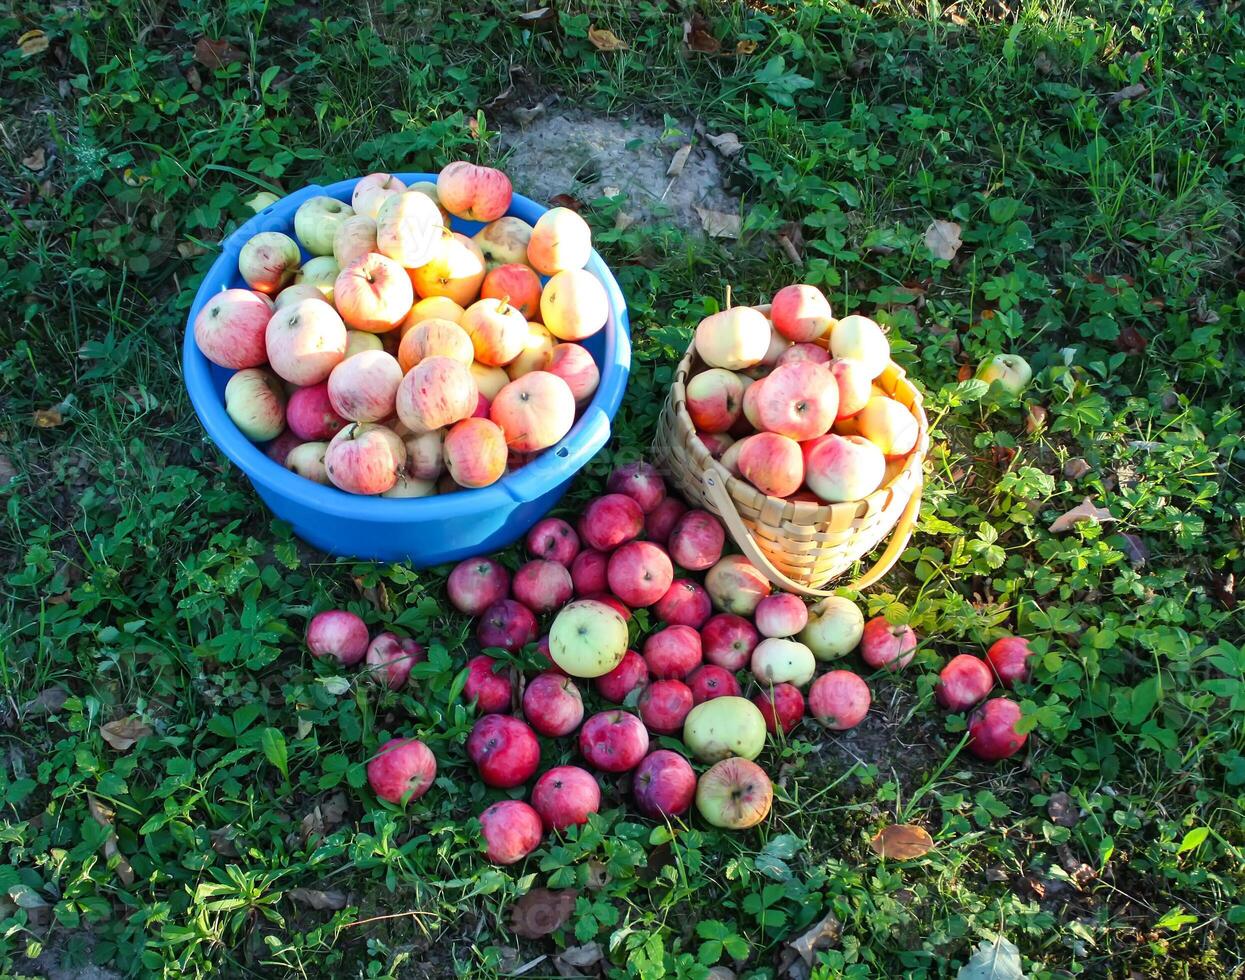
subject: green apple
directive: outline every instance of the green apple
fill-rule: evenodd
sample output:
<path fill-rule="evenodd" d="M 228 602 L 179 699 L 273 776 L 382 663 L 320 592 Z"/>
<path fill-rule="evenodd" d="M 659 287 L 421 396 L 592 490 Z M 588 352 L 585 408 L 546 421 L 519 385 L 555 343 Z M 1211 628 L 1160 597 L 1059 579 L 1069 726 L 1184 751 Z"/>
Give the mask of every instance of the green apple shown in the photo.
<path fill-rule="evenodd" d="M 804 644 L 795 640 L 776 638 L 765 638 L 754 650 L 751 660 L 752 673 L 763 686 L 788 683 L 800 688 L 811 680 L 816 669 L 816 659 L 810 649 Z"/>
<path fill-rule="evenodd" d="M 771 780 L 762 768 L 748 759 L 733 757 L 719 761 L 703 774 L 698 781 L 695 799 L 698 811 L 707 822 L 716 827 L 727 829 L 745 829 L 760 823 L 769 813 L 772 805 L 773 791 Z"/>
<path fill-rule="evenodd" d="M 341 224 L 355 213 L 350 205 L 329 196 L 315 196 L 304 202 L 295 212 L 294 227 L 296 236 L 306 250 L 315 256 L 332 256 L 335 236 Z"/>
<path fill-rule="evenodd" d="M 797 638 L 808 647 L 819 661 L 831 661 L 845 656 L 857 647 L 862 637 L 865 622 L 863 614 L 857 605 L 845 597 L 833 596 L 824 599 L 810 609 L 808 622 Z"/>
<path fill-rule="evenodd" d="M 626 622 L 618 611 L 605 603 L 593 600 L 579 600 L 564 606 L 554 620 L 549 633 L 549 645 L 551 658 L 564 672 L 573 677 L 594 678 L 609 673 L 622 661 L 628 645 L 628 630 Z"/>
<path fill-rule="evenodd" d="M 985 382 L 993 387 L 997 383 L 1001 389 L 1018 398 L 1029 384 L 1032 378 L 1032 369 L 1024 359 L 1015 354 L 997 354 L 983 360 L 976 373 L 976 378 Z"/>
<path fill-rule="evenodd" d="M 699 761 L 711 763 L 736 755 L 753 760 L 764 748 L 767 729 L 764 717 L 756 705 L 746 698 L 735 696 L 723 696 L 701 703 L 689 712 L 684 722 L 683 741 Z"/>
<path fill-rule="evenodd" d="M 225 386 L 225 405 L 227 414 L 243 434 L 254 442 L 265 442 L 278 437 L 285 427 L 285 393 L 280 379 L 269 370 L 258 368 L 248 368 L 235 372 Z"/>
<path fill-rule="evenodd" d="M 265 191 L 260 191 L 255 194 L 244 203 L 254 212 L 258 213 L 278 202 L 280 199 L 278 195 Z"/>
<path fill-rule="evenodd" d="M 317 255 L 302 265 L 295 277 L 295 284 L 309 284 L 314 286 L 318 289 L 325 300 L 332 304 L 334 288 L 337 277 L 341 270 L 335 259 L 330 255 Z"/>

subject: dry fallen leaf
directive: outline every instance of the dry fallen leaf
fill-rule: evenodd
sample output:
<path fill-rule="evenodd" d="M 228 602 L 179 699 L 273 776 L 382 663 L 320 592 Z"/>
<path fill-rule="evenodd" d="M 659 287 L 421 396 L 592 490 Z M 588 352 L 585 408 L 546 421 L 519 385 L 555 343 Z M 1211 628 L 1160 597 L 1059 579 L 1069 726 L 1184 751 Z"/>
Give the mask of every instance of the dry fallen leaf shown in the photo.
<path fill-rule="evenodd" d="M 584 945 L 570 947 L 554 957 L 554 965 L 560 975 L 564 977 L 577 977 L 586 975 L 582 971 L 596 966 L 603 958 L 604 953 L 599 943 L 591 942 Z"/>
<path fill-rule="evenodd" d="M 565 207 L 580 213 L 585 207 L 583 202 L 569 194 L 562 193 L 553 196 L 550 200 L 550 204 L 557 207 Z"/>
<path fill-rule="evenodd" d="M 194 60 L 205 67 L 212 69 L 216 69 L 232 63 L 246 62 L 247 58 L 243 52 L 224 40 L 201 37 L 195 44 L 193 56 Z"/>
<path fill-rule="evenodd" d="M 553 933 L 568 921 L 574 909 L 578 891 L 574 889 L 552 891 L 542 888 L 536 888 L 523 895 L 511 908 L 511 928 L 516 935 L 526 938 L 538 938 Z"/>
<path fill-rule="evenodd" d="M 62 708 L 68 697 L 68 692 L 59 687 L 52 687 L 43 691 L 34 698 L 21 705 L 20 714 L 29 717 L 56 713 Z"/>
<path fill-rule="evenodd" d="M 0 454 L 0 486 L 6 485 L 17 475 L 17 471 L 10 457 L 6 454 Z"/>
<path fill-rule="evenodd" d="M 134 883 L 135 877 L 132 867 L 120 852 L 116 835 L 113 829 L 113 812 L 88 793 L 88 809 L 93 819 L 102 827 L 110 831 L 103 846 L 105 858 L 110 863 L 116 858 L 116 875 L 124 885 L 129 886 Z"/>
<path fill-rule="evenodd" d="M 286 897 L 295 902 L 306 905 L 317 910 L 339 910 L 345 908 L 347 904 L 347 894 L 337 890 L 323 890 L 300 888 L 295 888 L 286 892 Z"/>
<path fill-rule="evenodd" d="M 46 165 L 46 155 L 43 147 L 37 147 L 32 153 L 22 159 L 22 164 L 28 169 L 34 172 L 42 171 Z"/>
<path fill-rule="evenodd" d="M 678 177 L 682 172 L 684 168 L 691 151 L 691 144 L 689 143 L 681 147 L 676 151 L 666 172 L 666 176 L 671 177 Z"/>
<path fill-rule="evenodd" d="M 804 933 L 787 944 L 803 961 L 806 965 L 811 967 L 815 961 L 817 952 L 838 942 L 842 932 L 842 925 L 832 912 L 826 914 L 823 918 Z"/>
<path fill-rule="evenodd" d="M 188 85 L 193 91 L 197 92 L 202 89 L 202 79 L 196 67 L 192 65 L 185 71 L 184 76 Z"/>
<path fill-rule="evenodd" d="M 797 247 L 788 236 L 784 234 L 780 234 L 777 238 L 778 243 L 792 263 L 798 267 L 802 267 L 803 263 L 802 255 Z"/>
<path fill-rule="evenodd" d="M 551 7 L 543 7 L 521 13 L 517 15 L 517 19 L 530 22 L 554 19 L 555 13 Z"/>
<path fill-rule="evenodd" d="M 717 134 L 705 134 L 706 140 L 720 153 L 725 157 L 730 158 L 742 151 L 742 145 L 736 134 L 732 132 Z"/>
<path fill-rule="evenodd" d="M 36 427 L 44 429 L 57 427 L 63 424 L 64 418 L 60 406 L 53 406 L 49 408 L 38 410 L 34 413 L 33 420 Z"/>
<path fill-rule="evenodd" d="M 516 107 L 511 110 L 512 115 L 519 123 L 521 127 L 525 127 L 529 125 L 536 119 L 543 115 L 545 111 L 545 104 L 541 102 L 530 108 Z"/>
<path fill-rule="evenodd" d="M 152 729 L 147 725 L 135 714 L 127 717 L 113 721 L 101 726 L 100 733 L 104 740 L 113 748 L 118 751 L 125 751 L 129 749 L 139 740 L 152 734 Z"/>
<path fill-rule="evenodd" d="M 226 857 L 238 857 L 239 853 L 234 843 L 234 836 L 235 832 L 232 826 L 229 826 L 209 831 L 210 843 L 215 852 Z"/>
<path fill-rule="evenodd" d="M 757 42 L 749 39 L 742 39 L 736 42 L 735 53 L 738 56 L 745 56 L 753 54 L 757 48 Z"/>
<path fill-rule="evenodd" d="M 1047 806 L 1047 813 L 1050 820 L 1056 825 L 1067 828 L 1072 828 L 1076 826 L 1079 820 L 1080 813 L 1079 808 L 1066 792 L 1057 792 L 1048 799 Z"/>
<path fill-rule="evenodd" d="M 742 221 L 739 215 L 703 208 L 696 206 L 695 210 L 700 218 L 703 229 L 709 236 L 717 238 L 738 239 L 741 231 Z"/>
<path fill-rule="evenodd" d="M 1211 595 L 1219 601 L 1224 608 L 1230 610 L 1235 609 L 1238 603 L 1235 592 L 1235 577 L 1234 573 L 1229 572 L 1224 574 L 1212 574 L 1210 578 Z"/>
<path fill-rule="evenodd" d="M 1116 520 L 1108 509 L 1095 506 L 1091 497 L 1086 497 L 1081 503 L 1053 520 L 1049 527 L 1050 532 L 1058 534 L 1065 532 L 1082 522 L 1087 522 L 1098 524 Z"/>
<path fill-rule="evenodd" d="M 948 261 L 952 260 L 962 245 L 962 241 L 960 237 L 961 226 L 957 223 L 938 220 L 934 220 L 927 229 L 925 235 L 925 241 L 931 252 L 937 258 Z"/>
<path fill-rule="evenodd" d="M 694 14 L 690 20 L 684 22 L 684 42 L 690 50 L 706 54 L 716 54 L 720 52 L 721 46 L 716 37 L 710 32 L 708 22 L 700 14 Z"/>
<path fill-rule="evenodd" d="M 1136 535 L 1124 532 L 1121 536 L 1124 542 L 1123 551 L 1129 559 L 1131 565 L 1137 569 L 1143 568 L 1148 562 L 1149 550 L 1142 540 Z"/>
<path fill-rule="evenodd" d="M 41 53 L 48 49 L 50 41 L 44 31 L 36 29 L 27 32 L 20 36 L 17 42 L 17 47 L 25 59 Z"/>
<path fill-rule="evenodd" d="M 598 51 L 607 52 L 625 50 L 629 50 L 628 44 L 610 31 L 605 29 L 598 29 L 590 27 L 587 35 L 590 42 Z"/>
<path fill-rule="evenodd" d="M 1063 471 L 1066 478 L 1070 480 L 1076 480 L 1084 476 L 1090 472 L 1091 468 L 1087 461 L 1079 456 L 1068 460 L 1065 464 Z"/>
<path fill-rule="evenodd" d="M 928 832 L 919 826 L 903 824 L 885 826 L 870 842 L 871 848 L 878 856 L 893 860 L 907 860 L 921 857 L 934 847 L 934 843 Z"/>
<path fill-rule="evenodd" d="M 1145 95 L 1148 90 L 1144 84 L 1140 83 L 1136 83 L 1118 91 L 1110 95 L 1108 99 L 1109 104 L 1113 106 L 1118 105 L 1122 102 L 1128 100 L 1135 100 Z"/>
<path fill-rule="evenodd" d="M 614 228 L 618 231 L 623 231 L 633 225 L 637 220 L 634 216 L 626 212 L 620 211 L 615 215 Z"/>

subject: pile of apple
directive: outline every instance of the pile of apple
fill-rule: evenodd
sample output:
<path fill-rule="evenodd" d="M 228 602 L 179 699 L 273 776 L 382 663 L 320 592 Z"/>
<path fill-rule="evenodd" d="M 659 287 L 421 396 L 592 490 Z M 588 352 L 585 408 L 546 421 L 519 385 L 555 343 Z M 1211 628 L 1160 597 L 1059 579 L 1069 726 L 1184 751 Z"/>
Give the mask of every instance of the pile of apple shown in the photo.
<path fill-rule="evenodd" d="M 448 600 L 461 612 L 475 618 L 479 648 L 517 653 L 532 645 L 548 664 L 527 682 L 486 653 L 470 658 L 463 695 L 480 713 L 465 747 L 485 785 L 513 790 L 536 777 L 542 752 L 539 738 L 575 737 L 584 766 L 560 765 L 536 778 L 527 801 L 510 799 L 493 804 L 479 816 L 489 859 L 507 865 L 537 848 L 545 834 L 585 822 L 601 805 L 601 788 L 594 773 L 627 775 L 638 812 L 653 818 L 681 817 L 694 805 L 709 825 L 740 830 L 764 820 L 772 803 L 772 780 L 755 761 L 769 736 L 786 737 L 808 714 L 830 730 L 846 730 L 862 722 L 872 701 L 869 685 L 852 670 L 831 669 L 817 676 L 819 665 L 843 658 L 857 648 L 867 667 L 899 670 L 912 660 L 918 641 L 912 629 L 877 617 L 867 622 L 858 607 L 843 596 L 824 599 L 810 609 L 796 596 L 773 592 L 768 581 L 741 556 L 722 554 L 726 536 L 716 517 L 669 496 L 661 476 L 644 462 L 619 467 L 608 479 L 607 493 L 586 504 L 575 526 L 558 517 L 535 524 L 524 540 L 530 559 L 512 573 L 492 557 L 477 557 L 458 563 L 447 579 Z M 351 665 L 365 658 L 376 678 L 399 688 L 393 658 L 422 659 L 423 650 L 409 641 L 369 639 L 366 627 L 350 613 L 332 610 L 313 619 L 307 635 L 312 652 Z M 399 804 L 424 795 L 435 777 L 436 759 L 418 738 L 387 741 L 367 765 L 370 784 L 378 797 Z M 969 747 L 984 758 L 1004 758 L 1025 741 L 1000 714 L 973 736 Z M 635 650 L 629 648 L 632 611 L 644 608 L 659 625 Z M 650 745 L 655 737 L 679 735 L 690 756 Z M 585 717 L 586 682 L 611 707 Z M 1001 672 L 1025 670 L 1009 656 L 997 658 Z M 698 776 L 691 759 L 708 767 Z"/>
<path fill-rule="evenodd" d="M 729 472 L 770 496 L 821 503 L 843 503 L 863 499 L 895 478 L 918 443 L 919 426 L 911 411 L 874 384 L 890 362 L 890 349 L 885 334 L 874 320 L 854 314 L 836 320 L 825 296 L 814 286 L 794 283 L 779 290 L 768 307 L 733 307 L 704 318 L 696 328 L 694 345 L 704 366 L 686 382 L 686 408 L 702 444 Z"/>
<path fill-rule="evenodd" d="M 460 161 L 445 166 L 436 181 L 410 186 L 390 174 L 374 173 L 357 181 L 350 205 L 324 195 L 304 201 L 293 218 L 296 239 L 278 231 L 256 234 L 240 249 L 238 270 L 250 289 L 225 289 L 208 303 L 193 323 L 196 343 L 210 362 L 236 371 L 225 386 L 225 410 L 241 431 L 254 442 L 270 442 L 269 455 L 300 476 L 353 493 L 412 498 L 490 485 L 564 437 L 598 388 L 599 368 L 580 342 L 600 331 L 608 319 L 608 298 L 600 281 L 584 268 L 591 255 L 591 229 L 575 212 L 561 207 L 545 212 L 534 226 L 506 214 L 513 196 L 509 178 L 498 170 Z M 487 223 L 473 238 L 450 230 L 450 215 Z M 303 262 L 299 243 L 312 257 Z"/>

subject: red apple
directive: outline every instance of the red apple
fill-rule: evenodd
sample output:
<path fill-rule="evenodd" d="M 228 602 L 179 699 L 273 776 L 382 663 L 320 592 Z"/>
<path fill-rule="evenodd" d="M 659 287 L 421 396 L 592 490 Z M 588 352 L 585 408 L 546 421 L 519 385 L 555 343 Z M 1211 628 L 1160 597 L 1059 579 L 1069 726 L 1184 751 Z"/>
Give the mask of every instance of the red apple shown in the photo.
<path fill-rule="evenodd" d="M 691 510 L 682 516 L 670 533 L 668 544 L 671 558 L 678 566 L 693 571 L 702 571 L 711 567 L 720 559 L 725 542 L 725 531 L 720 521 L 715 515 L 703 510 Z"/>
<path fill-rule="evenodd" d="M 723 696 L 741 696 L 742 692 L 740 686 L 733 673 L 719 666 L 711 664 L 702 664 L 689 674 L 686 681 L 693 694 L 694 705 Z"/>
<path fill-rule="evenodd" d="M 553 661 L 550 650 L 548 633 L 540 637 L 536 645 L 536 652 L 549 663 L 543 668 L 548 672 L 565 675 L 563 670 Z"/>
<path fill-rule="evenodd" d="M 646 541 L 631 541 L 624 544 L 611 554 L 607 567 L 607 579 L 610 590 L 631 608 L 644 608 L 657 602 L 672 586 L 674 575 L 670 558 L 660 546 Z"/>
<path fill-rule="evenodd" d="M 608 587 L 607 572 L 609 555 L 592 548 L 585 548 L 576 555 L 571 564 L 571 574 L 576 596 L 580 597 L 605 592 Z"/>
<path fill-rule="evenodd" d="M 367 764 L 366 769 L 370 787 L 380 799 L 397 804 L 412 802 L 423 796 L 431 786 L 435 778 L 437 769 L 435 756 L 424 743 L 414 738 L 394 738 L 383 744 Z"/>
<path fill-rule="evenodd" d="M 771 735 L 776 735 L 780 726 L 783 733 L 788 734 L 796 727 L 805 715 L 805 702 L 803 694 L 794 684 L 783 683 L 758 693 L 752 700 L 764 717 L 767 729 Z"/>
<path fill-rule="evenodd" d="M 382 632 L 373 639 L 366 652 L 366 661 L 372 679 L 385 684 L 391 689 L 398 690 L 406 684 L 413 665 L 426 659 L 426 653 L 422 645 L 407 637 L 400 637 L 391 632 Z"/>
<path fill-rule="evenodd" d="M 770 314 L 775 330 L 785 338 L 795 343 L 811 342 L 824 336 L 835 322 L 831 307 L 825 296 L 817 287 L 803 284 L 794 284 L 782 288 L 773 297 Z"/>
<path fill-rule="evenodd" d="M 884 667 L 891 671 L 899 670 L 908 664 L 913 658 L 917 642 L 916 634 L 909 626 L 891 624 L 885 617 L 880 615 L 868 621 L 865 625 L 860 645 L 861 655 L 866 664 L 876 669 Z"/>
<path fill-rule="evenodd" d="M 501 564 L 487 557 L 465 559 L 455 567 L 447 579 L 447 592 L 450 603 L 460 612 L 469 616 L 478 616 L 495 603 L 508 597 L 510 588 L 510 574 Z"/>
<path fill-rule="evenodd" d="M 621 545 L 638 537 L 644 526 L 644 514 L 639 504 L 630 496 L 618 493 L 610 493 L 595 499 L 587 505 L 580 520 L 578 529 L 580 538 L 586 545 L 599 551 L 608 552 Z"/>
<path fill-rule="evenodd" d="M 602 592 L 594 594 L 583 596 L 584 599 L 589 599 L 606 604 L 615 610 L 622 616 L 625 621 L 630 621 L 632 617 L 632 610 L 616 596 L 606 592 Z"/>
<path fill-rule="evenodd" d="M 720 460 L 725 452 L 734 444 L 735 439 L 727 433 L 711 433 L 697 430 L 697 437 L 713 459 Z"/>
<path fill-rule="evenodd" d="M 497 661 L 485 655 L 478 655 L 468 660 L 467 665 L 469 673 L 463 689 L 464 698 L 469 702 L 475 700 L 478 713 L 487 714 L 505 712 L 510 709 L 512 694 L 512 687 L 508 671 L 493 672 Z"/>
<path fill-rule="evenodd" d="M 675 579 L 664 595 L 654 604 L 653 609 L 660 620 L 670 625 L 683 625 L 698 629 L 710 618 L 712 607 L 708 594 L 700 584 L 690 579 Z"/>
<path fill-rule="evenodd" d="M 1029 641 L 1025 638 L 1008 636 L 995 641 L 987 652 L 987 658 L 1001 684 L 1006 688 L 1013 688 L 1016 683 L 1028 681 L 1030 674 L 1028 660 L 1031 655 L 1029 648 Z"/>
<path fill-rule="evenodd" d="M 584 712 L 582 697 L 577 687 L 570 678 L 552 670 L 534 677 L 526 686 L 523 696 L 523 712 L 528 721 L 538 733 L 551 737 L 559 737 L 569 734 L 576 729 L 582 720 Z"/>
<path fill-rule="evenodd" d="M 683 679 L 703 662 L 701 640 L 697 631 L 688 626 L 669 626 L 647 637 L 644 646 L 644 658 L 652 676 L 658 679 Z"/>
<path fill-rule="evenodd" d="M 867 683 L 853 672 L 845 670 L 833 670 L 817 678 L 809 689 L 808 708 L 816 719 L 831 730 L 848 730 L 861 722 L 866 715 L 871 702 L 871 696 Z"/>
<path fill-rule="evenodd" d="M 716 608 L 722 611 L 742 616 L 752 615 L 761 599 L 772 593 L 772 588 L 767 578 L 742 555 L 729 555 L 720 559 L 706 574 L 704 584 Z"/>
<path fill-rule="evenodd" d="M 292 451 L 305 443 L 298 435 L 287 428 L 266 447 L 265 454 L 280 465 L 285 466 L 295 472 L 300 472 L 293 467 L 287 465 L 289 456 Z M 322 448 L 318 455 L 322 463 L 323 452 Z M 327 473 L 324 477 L 327 481 Z"/>
<path fill-rule="evenodd" d="M 818 500 L 828 503 L 841 503 L 862 500 L 882 485 L 886 470 L 886 459 L 879 448 L 861 436 L 828 433 L 801 445 L 805 469 L 805 482 Z"/>
<path fill-rule="evenodd" d="M 629 649 L 617 666 L 609 672 L 597 678 L 595 684 L 599 694 L 608 701 L 621 705 L 632 691 L 648 683 L 649 675 L 647 664 L 639 654 Z"/>
<path fill-rule="evenodd" d="M 495 788 L 509 788 L 523 784 L 535 773 L 540 761 L 540 745 L 531 727 L 521 720 L 510 715 L 487 714 L 477 720 L 467 740 L 467 754 L 475 764 L 484 783 Z"/>
<path fill-rule="evenodd" d="M 610 493 L 619 493 L 630 497 L 638 504 L 645 515 L 652 513 L 666 497 L 666 487 L 662 475 L 650 464 L 642 460 L 622 465 L 614 470 L 608 478 L 607 489 Z"/>
<path fill-rule="evenodd" d="M 777 361 L 778 365 L 800 362 L 809 362 L 817 364 L 828 364 L 831 360 L 831 356 L 827 350 L 813 343 L 796 343 L 782 352 Z"/>
<path fill-rule="evenodd" d="M 741 670 L 749 664 L 752 654 L 760 639 L 758 632 L 750 622 L 742 617 L 728 613 L 721 613 L 711 618 L 701 629 L 702 651 L 706 661 L 732 671 Z"/>
<path fill-rule="evenodd" d="M 734 372 L 720 368 L 711 368 L 692 377 L 686 384 L 686 407 L 694 428 L 709 433 L 724 433 L 729 431 L 740 418 L 745 387 L 744 379 Z"/>
<path fill-rule="evenodd" d="M 988 696 L 994 684 L 994 675 L 986 661 L 968 654 L 960 654 L 951 659 L 941 670 L 935 691 L 938 702 L 950 711 L 965 711 Z"/>
<path fill-rule="evenodd" d="M 549 770 L 536 781 L 531 794 L 532 806 L 540 815 L 546 830 L 563 830 L 568 827 L 585 823 L 590 815 L 599 811 L 601 799 L 599 787 L 594 777 L 584 769 L 574 766 L 560 766 Z"/>
<path fill-rule="evenodd" d="M 763 637 L 791 637 L 803 630 L 808 621 L 808 610 L 803 601 L 796 596 L 788 593 L 776 593 L 765 597 L 758 603 L 754 616 L 757 629 Z"/>
<path fill-rule="evenodd" d="M 825 366 L 806 361 L 785 364 L 777 367 L 767 376 L 757 402 L 757 412 L 761 429 L 799 441 L 804 441 L 825 434 L 835 422 L 838 410 L 838 386 L 830 370 Z"/>
<path fill-rule="evenodd" d="M 1027 733 L 1017 733 L 1015 726 L 1022 716 L 1021 708 L 1008 698 L 1000 697 L 988 701 L 976 708 L 970 716 L 968 724 L 969 737 L 968 748 L 977 757 L 990 762 L 1007 758 L 1018 752 L 1027 741 Z"/>
<path fill-rule="evenodd" d="M 686 505 L 676 497 L 667 496 L 653 511 L 646 515 L 644 530 L 647 539 L 657 544 L 666 545 L 673 528 L 687 511 Z"/>
<path fill-rule="evenodd" d="M 308 441 L 325 441 L 330 439 L 347 424 L 347 420 L 335 412 L 329 398 L 327 381 L 297 389 L 289 398 L 286 408 L 286 420 L 289 427 L 300 439 Z"/>
<path fill-rule="evenodd" d="M 543 836 L 543 829 L 540 815 L 527 803 L 516 800 L 501 800 L 485 809 L 479 818 L 483 838 L 487 846 L 487 857 L 490 862 L 500 865 L 511 865 L 521 860 L 538 847 Z"/>
<path fill-rule="evenodd" d="M 633 790 L 637 809 L 647 817 L 658 819 L 680 816 L 688 811 L 694 799 L 697 781 L 694 771 L 686 758 L 674 751 L 660 749 L 652 752 L 644 758 L 636 769 L 633 780 Z"/>
<path fill-rule="evenodd" d="M 501 599 L 489 606 L 478 621 L 476 635 L 481 648 L 500 648 L 512 653 L 535 640 L 539 633 L 536 618 L 528 607 L 514 600 Z"/>
<path fill-rule="evenodd" d="M 529 553 L 536 557 L 556 562 L 569 568 L 580 551 L 579 537 L 569 523 L 559 518 L 550 517 L 540 520 L 529 530 L 525 543 Z"/>
<path fill-rule="evenodd" d="M 574 396 L 577 407 L 582 408 L 590 402 L 599 385 L 600 377 L 600 370 L 589 352 L 579 344 L 569 342 L 556 344 L 549 355 L 547 364 L 543 369 L 565 381 Z"/>
<path fill-rule="evenodd" d="M 571 599 L 573 592 L 571 575 L 565 566 L 557 562 L 538 559 L 524 564 L 514 574 L 512 588 L 514 597 L 535 613 L 544 613 L 559 608 Z"/>
<path fill-rule="evenodd" d="M 739 441 L 738 466 L 741 476 L 767 496 L 786 497 L 798 490 L 804 479 L 803 459 L 799 443 L 787 436 L 765 431 Z"/>
<path fill-rule="evenodd" d="M 646 686 L 640 696 L 638 706 L 641 718 L 650 731 L 656 734 L 670 735 L 681 730 L 687 715 L 695 705 L 694 697 L 688 685 L 678 680 L 656 680 Z"/>
<path fill-rule="evenodd" d="M 365 658 L 369 643 L 368 625 L 358 616 L 345 610 L 329 610 L 316 614 L 309 623 L 306 634 L 306 641 L 312 654 L 319 657 L 336 659 L 342 666 L 352 666 Z"/>
<path fill-rule="evenodd" d="M 579 734 L 579 749 L 584 758 L 594 767 L 603 771 L 617 773 L 628 771 L 636 767 L 648 752 L 649 739 L 647 730 L 639 718 L 629 712 L 618 710 L 611 710 L 595 714 L 583 724 Z"/>

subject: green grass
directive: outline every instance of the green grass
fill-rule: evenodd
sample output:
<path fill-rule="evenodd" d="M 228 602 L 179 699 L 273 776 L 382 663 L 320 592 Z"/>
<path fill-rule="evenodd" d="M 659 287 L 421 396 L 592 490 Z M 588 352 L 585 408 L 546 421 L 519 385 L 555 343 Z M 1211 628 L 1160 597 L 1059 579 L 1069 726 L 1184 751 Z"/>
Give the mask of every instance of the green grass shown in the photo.
<path fill-rule="evenodd" d="M 685 53 L 682 18 L 661 4 L 574 4 L 535 28 L 507 6 L 110 3 L 19 7 L 1 23 L 0 215 L 2 568 L 0 708 L 0 973 L 27 975 L 40 948 L 140 976 L 496 976 L 569 946 L 600 942 L 610 976 L 705 978 L 716 963 L 749 977 L 776 977 L 785 943 L 832 911 L 843 931 L 813 971 L 823 977 L 952 976 L 978 942 L 1001 933 L 1019 947 L 1029 976 L 1232 977 L 1242 971 L 1245 634 L 1230 577 L 1245 577 L 1242 406 L 1245 25 L 1231 4 L 758 4 L 700 9 L 724 54 Z M 186 309 L 217 242 L 247 216 L 246 198 L 377 169 L 432 170 L 456 156 L 493 160 L 497 147 L 466 124 L 510 83 L 515 66 L 525 87 L 605 110 L 635 108 L 739 135 L 747 149 L 730 166 L 747 204 L 746 240 L 725 247 L 637 226 L 617 233 L 606 209 L 589 215 L 630 304 L 638 360 L 614 442 L 577 483 L 569 505 L 594 493 L 613 462 L 648 445 L 662 389 L 696 319 L 725 293 L 757 300 L 796 278 L 823 286 L 839 309 L 877 311 L 936 419 L 925 508 L 902 568 L 862 599 L 868 611 L 906 612 L 925 640 L 913 668 L 874 683 L 877 709 L 855 742 L 804 730 L 762 757 L 780 787 L 772 820 L 740 836 L 638 822 L 611 781 L 602 819 L 508 871 L 484 863 L 470 822 L 489 798 L 463 763 L 472 714 L 457 695 L 468 626 L 446 609 L 442 573 L 328 560 L 300 547 L 205 440 L 181 390 L 178 349 Z M 1034 733 L 1019 761 L 984 767 L 961 751 L 963 721 L 934 707 L 931 681 L 944 659 L 1014 630 L 1033 637 L 1041 663 L 1021 698 Z M 376 693 L 306 660 L 300 636 L 308 612 L 334 603 L 418 636 L 434 649 L 415 693 Z M 406 814 L 378 806 L 363 789 L 362 762 L 389 733 L 420 733 L 442 762 L 438 786 Z M 1046 409 L 1045 425 L 1026 432 L 1024 406 L 988 403 L 957 383 L 959 368 L 996 349 L 1022 353 L 1036 369 L 1025 403 Z M 510 910 L 531 888 L 578 888 L 574 917 L 549 938 L 515 938 Z M 923 824 L 938 847 L 910 862 L 880 861 L 867 842 L 887 822 Z M 1090 495 L 1119 521 L 1052 536 L 1049 521 Z M 960 222 L 964 246 L 951 264 L 931 258 L 922 236 L 933 218 Z M 129 751 L 109 748 L 99 726 L 135 714 L 153 731 Z M 196 40 L 225 37 L 246 59 L 216 71 L 191 60 Z M 805 268 L 797 271 L 773 242 L 777 230 L 801 222 Z M 589 24 L 614 30 L 631 50 L 599 55 L 586 39 Z M 15 40 L 32 27 L 48 32 L 49 50 L 24 58 Z M 1070 828 L 1051 819 L 1058 792 L 1081 812 Z M 39 429 L 33 413 L 55 406 L 64 424 Z M 1114 104 L 1110 95 L 1140 82 L 1146 93 Z M 1069 458 L 1088 461 L 1085 477 L 1065 477 Z M 547 745 L 546 764 L 570 757 L 569 746 Z M 298 888 L 332 893 L 321 911 Z M 40 146 L 46 163 L 37 174 L 23 163 Z M 523 975 L 557 975 L 550 958 Z"/>

